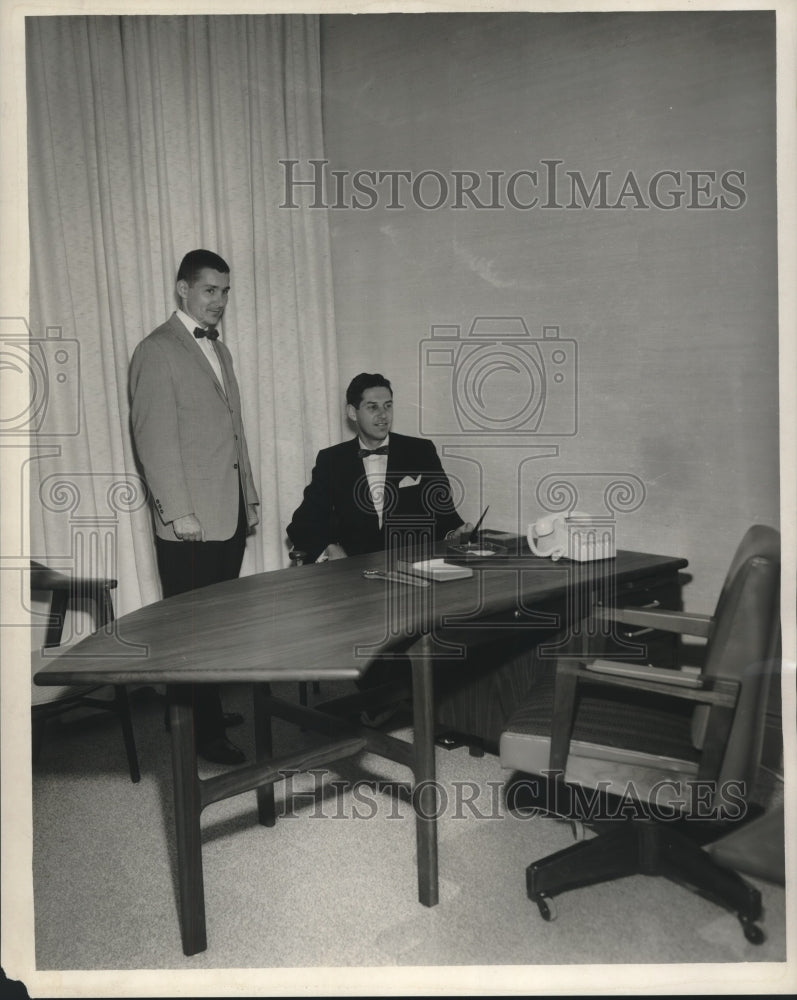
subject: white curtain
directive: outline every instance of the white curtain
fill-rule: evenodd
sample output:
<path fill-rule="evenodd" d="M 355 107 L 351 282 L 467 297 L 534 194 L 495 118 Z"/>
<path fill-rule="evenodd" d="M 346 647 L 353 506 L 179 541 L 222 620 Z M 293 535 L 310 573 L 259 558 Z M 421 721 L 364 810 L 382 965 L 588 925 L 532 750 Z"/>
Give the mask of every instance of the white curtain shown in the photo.
<path fill-rule="evenodd" d="M 323 158 L 318 16 L 255 16 L 28 17 L 27 22 L 28 129 L 31 268 L 30 327 L 48 380 L 30 464 L 31 555 L 79 569 L 100 569 L 118 579 L 117 613 L 124 613 L 160 598 L 149 511 L 142 501 L 129 428 L 128 363 L 136 344 L 173 312 L 176 269 L 184 253 L 200 246 L 220 253 L 231 266 L 231 297 L 222 325 L 222 337 L 232 351 L 242 395 L 245 426 L 261 505 L 261 524 L 248 542 L 243 575 L 287 565 L 285 533 L 316 451 L 338 439 L 341 407 L 335 344 L 327 211 L 279 208 L 284 199 L 283 159 Z"/>

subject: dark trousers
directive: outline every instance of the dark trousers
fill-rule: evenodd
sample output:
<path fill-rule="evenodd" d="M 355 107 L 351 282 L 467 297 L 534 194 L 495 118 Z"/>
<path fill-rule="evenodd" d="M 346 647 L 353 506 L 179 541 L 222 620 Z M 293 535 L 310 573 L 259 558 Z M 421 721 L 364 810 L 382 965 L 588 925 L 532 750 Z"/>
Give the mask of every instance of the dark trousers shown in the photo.
<path fill-rule="evenodd" d="M 221 541 L 189 542 L 164 540 L 156 537 L 157 564 L 165 598 L 236 578 L 239 574 L 246 543 L 247 527 L 246 506 L 240 493 L 238 524 L 234 535 L 229 539 Z M 217 684 L 197 684 L 191 686 L 194 710 L 196 742 L 200 746 L 224 734 L 223 713 L 219 688 Z"/>

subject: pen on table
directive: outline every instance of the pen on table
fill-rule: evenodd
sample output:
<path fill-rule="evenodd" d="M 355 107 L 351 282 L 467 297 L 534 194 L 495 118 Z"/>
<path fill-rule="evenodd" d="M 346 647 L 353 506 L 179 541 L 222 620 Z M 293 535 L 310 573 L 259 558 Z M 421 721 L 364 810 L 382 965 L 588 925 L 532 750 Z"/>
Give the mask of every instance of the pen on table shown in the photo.
<path fill-rule="evenodd" d="M 469 539 L 470 542 L 473 542 L 476 538 L 479 529 L 489 508 L 489 504 L 482 514 L 473 530 L 470 534 Z"/>

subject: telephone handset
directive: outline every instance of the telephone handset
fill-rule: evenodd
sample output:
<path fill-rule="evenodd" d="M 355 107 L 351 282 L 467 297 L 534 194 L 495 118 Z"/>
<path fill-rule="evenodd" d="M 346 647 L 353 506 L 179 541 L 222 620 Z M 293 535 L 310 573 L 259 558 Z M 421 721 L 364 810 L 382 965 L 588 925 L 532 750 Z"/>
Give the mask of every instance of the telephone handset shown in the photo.
<path fill-rule="evenodd" d="M 568 548 L 566 519 L 564 515 L 554 515 L 541 518 L 528 526 L 527 540 L 532 554 L 542 557 L 550 557 L 552 561 L 556 561 L 566 554 Z"/>
<path fill-rule="evenodd" d="M 581 562 L 616 557 L 613 524 L 609 525 L 602 519 L 593 518 L 590 514 L 574 510 L 564 514 L 556 514 L 545 516 L 528 525 L 527 539 L 531 552 L 535 555 L 557 561 L 562 557 Z"/>

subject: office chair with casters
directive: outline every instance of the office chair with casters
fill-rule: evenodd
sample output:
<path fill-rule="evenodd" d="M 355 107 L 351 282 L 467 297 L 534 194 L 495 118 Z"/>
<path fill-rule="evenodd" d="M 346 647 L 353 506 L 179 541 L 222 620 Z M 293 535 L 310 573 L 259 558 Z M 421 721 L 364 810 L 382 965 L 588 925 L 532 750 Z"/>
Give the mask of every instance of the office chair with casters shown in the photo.
<path fill-rule="evenodd" d="M 50 608 L 46 634 L 42 650 L 32 650 L 32 675 L 52 661 L 52 656 L 45 655 L 45 650 L 61 646 L 66 614 L 69 608 L 81 608 L 90 603 L 94 628 L 98 630 L 114 620 L 114 612 L 110 591 L 117 586 L 117 580 L 70 577 L 31 560 L 30 590 L 32 595 L 49 594 Z M 97 697 L 104 685 L 78 686 L 41 686 L 32 683 L 32 754 L 34 763 L 39 760 L 45 727 L 48 720 L 80 708 L 99 709 L 114 712 L 120 720 L 130 776 L 134 783 L 141 779 L 127 693 L 124 685 L 113 685 L 113 698 Z"/>
<path fill-rule="evenodd" d="M 506 794 L 510 807 L 519 805 L 521 790 L 536 789 L 533 807 L 584 825 L 596 834 L 527 866 L 527 892 L 547 921 L 557 916 L 553 898 L 562 892 L 635 874 L 661 875 L 688 886 L 737 914 L 749 942 L 761 943 L 765 936 L 756 923 L 762 915 L 761 893 L 710 855 L 722 836 L 757 814 L 752 794 L 760 760 L 770 676 L 778 672 L 780 539 L 774 528 L 751 526 L 737 549 L 712 616 L 658 610 L 599 608 L 603 620 L 706 638 L 703 669 L 665 669 L 605 660 L 560 660 L 532 691 L 532 698 L 510 717 L 499 742 L 502 767 L 538 777 L 537 781 L 511 781 Z"/>

